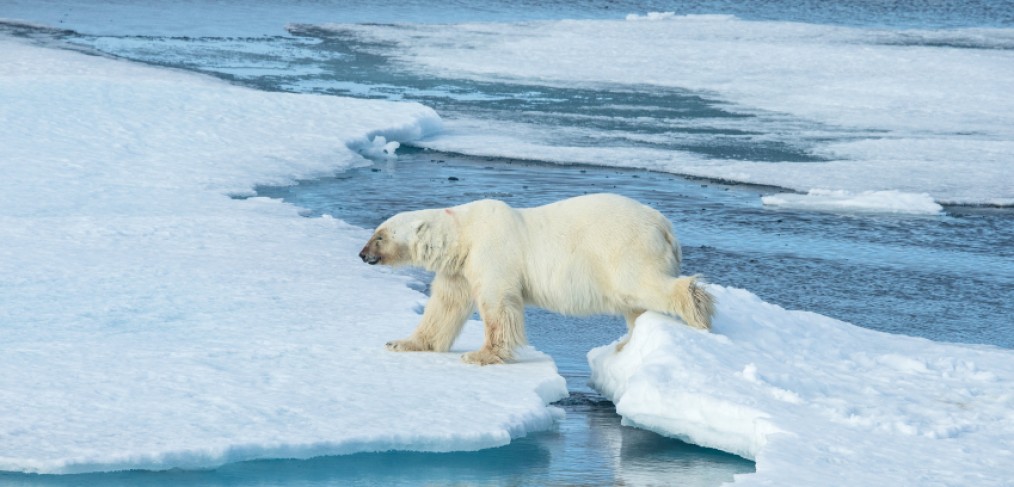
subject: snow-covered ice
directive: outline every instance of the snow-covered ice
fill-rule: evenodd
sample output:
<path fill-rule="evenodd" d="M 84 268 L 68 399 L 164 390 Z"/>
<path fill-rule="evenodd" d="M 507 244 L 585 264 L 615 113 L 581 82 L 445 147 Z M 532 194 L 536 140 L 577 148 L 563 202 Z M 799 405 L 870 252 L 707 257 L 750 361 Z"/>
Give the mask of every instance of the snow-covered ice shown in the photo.
<path fill-rule="evenodd" d="M 670 15 L 661 13 L 632 16 L 625 20 L 566 20 L 546 22 L 376 26 L 338 24 L 334 29 L 356 33 L 366 40 L 397 45 L 388 52 L 403 65 L 425 74 L 542 85 L 644 89 L 652 87 L 683 90 L 720 101 L 723 109 L 758 117 L 756 131 L 777 138 L 780 132 L 812 138 L 814 146 L 807 149 L 830 162 L 778 162 L 661 156 L 649 148 L 634 157 L 610 161 L 609 165 L 641 165 L 682 174 L 783 187 L 802 192 L 817 188 L 855 192 L 890 191 L 930 195 L 937 203 L 1014 204 L 1014 179 L 1009 158 L 1014 150 L 1014 97 L 1007 96 L 1014 79 L 1014 50 L 1009 49 L 1014 29 L 886 30 L 771 21 L 746 21 L 727 15 Z M 525 158 L 566 151 L 553 130 L 534 135 L 490 130 L 463 137 L 447 134 L 426 142 L 447 151 L 485 149 L 477 154 Z M 793 123 L 774 124 L 770 134 L 764 127 L 772 117 L 788 117 Z M 516 144 L 496 143 L 510 137 Z M 704 128 L 714 121 L 699 120 Z"/>
<path fill-rule="evenodd" d="M 648 313 L 639 318 L 630 342 L 617 354 L 611 344 L 589 352 L 593 386 L 615 402 L 624 423 L 757 460 L 757 473 L 737 476 L 736 485 L 950 485 L 1005 486 L 1014 478 L 1014 352 L 993 347 L 949 344 L 877 332 L 809 312 L 784 310 L 744 290 L 710 285 L 718 303 L 713 333 L 696 331 L 660 314 Z M 993 326 L 1010 326 L 1002 316 Z"/>
<path fill-rule="evenodd" d="M 263 92 L 232 86 L 213 79 L 0 39 L 0 276 L 0 470 L 61 473 L 140 468 L 205 467 L 254 458 L 293 458 L 395 449 L 432 451 L 469 450 L 502 445 L 531 431 L 549 428 L 561 412 L 547 404 L 567 394 L 551 358 L 528 348 L 513 366 L 480 368 L 461 363 L 458 354 L 481 343 L 479 323 L 471 323 L 452 354 L 397 354 L 384 351 L 384 342 L 411 333 L 423 295 L 409 288 L 409 278 L 362 264 L 356 255 L 368 232 L 331 218 L 301 218 L 298 208 L 266 198 L 232 199 L 260 183 L 282 183 L 365 163 L 357 151 L 377 154 L 439 130 L 441 120 L 431 109 L 417 104 Z"/>

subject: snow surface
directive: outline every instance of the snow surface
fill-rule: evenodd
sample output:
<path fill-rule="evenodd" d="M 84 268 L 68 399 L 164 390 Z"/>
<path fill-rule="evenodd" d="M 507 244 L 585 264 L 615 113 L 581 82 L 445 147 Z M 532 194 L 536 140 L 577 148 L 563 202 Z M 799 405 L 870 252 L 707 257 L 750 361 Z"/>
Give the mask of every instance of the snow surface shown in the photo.
<path fill-rule="evenodd" d="M 869 330 L 813 313 L 781 309 L 744 290 L 710 285 L 718 303 L 713 333 L 700 332 L 664 316 L 650 312 L 639 318 L 631 339 L 620 354 L 611 344 L 589 352 L 593 386 L 615 402 L 624 423 L 756 460 L 756 474 L 738 475 L 735 485 L 789 485 L 1002 486 L 1014 479 L 1014 351 L 991 347 L 948 344 Z M 993 326 L 1010 326 L 1008 317 L 999 317 Z"/>
<path fill-rule="evenodd" d="M 648 14 L 615 21 L 573 20 L 505 24 L 409 25 L 337 25 L 336 29 L 356 32 L 366 40 L 398 44 L 389 53 L 405 65 L 425 74 L 548 85 L 621 88 L 655 86 L 687 90 L 728 103 L 720 108 L 758 115 L 757 132 L 766 133 L 764 124 L 773 116 L 789 116 L 799 123 L 778 128 L 814 139 L 813 154 L 833 159 L 828 163 L 708 160 L 692 157 L 660 157 L 650 149 L 628 161 L 612 161 L 610 165 L 662 166 L 675 173 L 784 187 L 803 192 L 816 188 L 852 191 L 895 191 L 931 195 L 936 202 L 1014 205 L 1014 178 L 1010 168 L 1014 145 L 1014 98 L 1008 95 L 1014 80 L 1014 29 L 965 29 L 896 31 L 768 21 L 744 21 L 731 16 Z M 562 149 L 550 130 L 536 138 L 516 136 L 517 144 L 496 143 L 513 133 L 492 130 L 462 138 L 447 134 L 426 142 L 447 150 L 485 148 L 479 155 L 540 159 L 542 152 Z M 478 143 L 479 135 L 489 135 L 490 143 Z"/>
<path fill-rule="evenodd" d="M 765 205 L 801 209 L 827 211 L 921 214 L 934 215 L 941 213 L 943 208 L 927 194 L 913 194 L 894 191 L 867 191 L 856 193 L 840 190 L 839 191 L 815 189 L 803 194 L 782 193 L 761 197 L 762 201 Z"/>
<path fill-rule="evenodd" d="M 128 469 L 196 468 L 267 456 L 293 458 L 391 449 L 437 451 L 478 449 L 503 445 L 527 432 L 549 428 L 562 412 L 547 404 L 568 394 L 550 358 L 528 348 L 516 365 L 479 368 L 461 363 L 458 354 L 481 344 L 481 324 L 471 323 L 452 354 L 394 354 L 383 349 L 386 341 L 408 335 L 415 325 L 424 295 L 409 288 L 410 278 L 362 264 L 356 255 L 369 232 L 331 218 L 302 219 L 298 208 L 267 198 L 231 199 L 228 194 L 249 194 L 254 183 L 282 183 L 365 163 L 357 151 L 383 156 L 397 145 L 439 131 L 440 119 L 431 109 L 417 104 L 260 92 L 198 76 L 0 40 L 0 243 L 0 471 L 63 473 Z"/>

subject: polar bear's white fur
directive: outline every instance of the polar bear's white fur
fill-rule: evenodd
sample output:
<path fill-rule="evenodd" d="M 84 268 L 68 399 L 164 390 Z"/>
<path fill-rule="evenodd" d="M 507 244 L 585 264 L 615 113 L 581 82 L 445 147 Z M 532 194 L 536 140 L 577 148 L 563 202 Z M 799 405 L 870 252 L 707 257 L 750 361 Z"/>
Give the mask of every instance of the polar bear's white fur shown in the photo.
<path fill-rule="evenodd" d="M 567 315 L 611 314 L 624 316 L 631 332 L 636 318 L 647 310 L 679 316 L 690 326 L 709 330 L 713 306 L 712 298 L 693 277 L 677 277 L 682 253 L 667 219 L 655 210 L 623 196 L 611 194 L 596 194 L 572 198 L 535 208 L 515 209 L 498 200 L 483 200 L 445 209 L 430 209 L 398 213 L 379 226 L 359 255 L 369 264 L 420 266 L 435 273 L 430 298 L 417 329 L 407 339 L 389 342 L 386 347 L 395 351 L 448 351 L 476 306 L 485 324 L 485 341 L 481 349 L 463 355 L 463 361 L 485 365 L 509 360 L 515 347 L 525 344 L 524 305 L 530 304 Z"/>

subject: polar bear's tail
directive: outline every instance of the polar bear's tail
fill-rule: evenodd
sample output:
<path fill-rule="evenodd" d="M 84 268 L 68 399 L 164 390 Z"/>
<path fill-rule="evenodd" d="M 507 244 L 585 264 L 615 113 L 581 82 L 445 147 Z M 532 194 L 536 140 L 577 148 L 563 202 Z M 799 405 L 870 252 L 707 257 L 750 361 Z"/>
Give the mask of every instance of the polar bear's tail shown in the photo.
<path fill-rule="evenodd" d="M 702 287 L 703 282 L 698 275 L 686 277 L 680 277 L 675 280 L 671 296 L 670 312 L 679 316 L 691 327 L 707 330 L 711 329 L 711 321 L 714 311 L 714 297 Z"/>

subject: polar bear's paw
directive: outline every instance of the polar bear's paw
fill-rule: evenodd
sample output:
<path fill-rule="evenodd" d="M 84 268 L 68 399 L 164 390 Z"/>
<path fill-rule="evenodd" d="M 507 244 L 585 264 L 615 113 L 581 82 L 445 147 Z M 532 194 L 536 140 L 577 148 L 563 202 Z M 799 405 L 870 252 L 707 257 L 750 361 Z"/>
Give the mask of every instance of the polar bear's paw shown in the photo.
<path fill-rule="evenodd" d="M 466 353 L 461 356 L 462 360 L 466 363 L 479 365 L 504 364 L 504 359 L 498 355 L 486 349 L 481 349 L 476 351 Z"/>
<path fill-rule="evenodd" d="M 404 340 L 394 340 L 386 343 L 386 347 L 388 351 L 405 352 L 430 351 L 433 350 L 432 346 L 419 340 L 408 339 Z"/>

